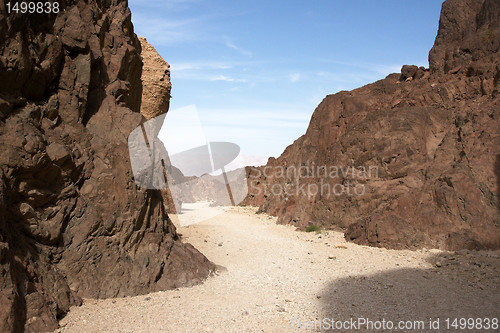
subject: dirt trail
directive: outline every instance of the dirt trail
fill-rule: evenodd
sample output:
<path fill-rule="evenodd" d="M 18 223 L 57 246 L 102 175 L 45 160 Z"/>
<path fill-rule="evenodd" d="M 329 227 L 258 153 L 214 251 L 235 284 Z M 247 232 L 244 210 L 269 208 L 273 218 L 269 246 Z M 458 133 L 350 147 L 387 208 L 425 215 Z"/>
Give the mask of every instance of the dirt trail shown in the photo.
<path fill-rule="evenodd" d="M 330 319 L 356 322 L 362 316 L 377 326 L 377 321 L 391 321 L 397 326 L 399 321 L 424 321 L 426 327 L 417 331 L 428 331 L 429 319 L 440 317 L 440 329 L 431 332 L 445 331 L 445 318 L 465 317 L 500 318 L 500 265 L 499 252 L 476 252 L 462 251 L 458 253 L 441 252 L 436 250 L 400 251 L 366 247 L 344 242 L 342 233 L 336 232 L 311 233 L 297 232 L 290 226 L 275 225 L 275 219 L 262 214 L 256 214 L 256 209 L 248 207 L 237 207 L 202 223 L 177 228 L 185 241 L 191 243 L 215 263 L 227 268 L 201 285 L 135 297 L 103 300 L 85 300 L 83 306 L 74 308 L 61 322 L 60 332 L 292 332 L 300 325 L 300 331 L 319 331 L 321 327 L 316 322 L 316 329 L 304 330 L 312 321 L 325 318 L 323 329 L 332 323 Z M 335 331 L 368 331 L 363 327 L 352 327 Z M 406 329 L 393 331 L 413 331 Z"/>

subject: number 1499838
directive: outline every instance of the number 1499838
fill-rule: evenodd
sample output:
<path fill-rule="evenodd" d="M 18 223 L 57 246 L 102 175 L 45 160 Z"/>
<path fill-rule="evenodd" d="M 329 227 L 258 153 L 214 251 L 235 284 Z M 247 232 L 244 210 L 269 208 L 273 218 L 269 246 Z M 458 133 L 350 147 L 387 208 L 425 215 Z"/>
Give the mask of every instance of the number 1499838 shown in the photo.
<path fill-rule="evenodd" d="M 7 2 L 6 4 L 7 14 L 16 13 L 27 14 L 25 13 L 34 14 L 39 14 L 46 13 L 44 14 L 57 13 L 60 11 L 59 4 L 57 1 L 51 2 L 47 1 L 45 2 L 39 1 L 41 2 L 13 2 L 15 3 Z"/>

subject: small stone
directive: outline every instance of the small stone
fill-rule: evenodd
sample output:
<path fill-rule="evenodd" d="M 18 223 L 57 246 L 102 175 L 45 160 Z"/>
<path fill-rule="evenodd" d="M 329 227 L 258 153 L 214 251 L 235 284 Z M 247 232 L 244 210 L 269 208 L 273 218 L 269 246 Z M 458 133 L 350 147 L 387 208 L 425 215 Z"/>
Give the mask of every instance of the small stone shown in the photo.
<path fill-rule="evenodd" d="M 343 243 L 338 243 L 340 244 L 336 244 L 335 247 L 336 248 L 343 249 L 347 249 L 347 244 Z"/>
<path fill-rule="evenodd" d="M 287 298 L 286 297 L 285 302 L 293 302 L 293 300 L 288 298 Z"/>
<path fill-rule="evenodd" d="M 448 71 L 448 73 L 453 74 L 457 74 L 460 70 L 462 67 L 460 66 L 458 66 Z"/>
<path fill-rule="evenodd" d="M 219 247 L 223 246 L 223 243 L 221 242 L 219 243 L 218 244 Z"/>
<path fill-rule="evenodd" d="M 52 161 L 58 165 L 60 165 L 64 164 L 67 160 L 71 158 L 70 154 L 64 145 L 57 143 L 53 143 L 46 147 L 46 151 L 48 156 Z"/>
<path fill-rule="evenodd" d="M 147 298 L 146 296 L 144 300 L 147 301 L 151 300 L 151 297 L 148 296 Z"/>
<path fill-rule="evenodd" d="M 281 312 L 285 312 L 286 310 L 282 307 L 278 307 L 276 310 L 276 311 Z"/>
<path fill-rule="evenodd" d="M 336 256 L 328 256 L 328 259 L 333 260 L 337 259 L 336 258 Z"/>
<path fill-rule="evenodd" d="M 21 202 L 19 209 L 22 216 L 26 218 L 32 218 L 36 217 L 36 214 L 33 208 L 28 204 L 24 202 L 22 204 Z"/>
<path fill-rule="evenodd" d="M 438 260 L 435 264 L 436 267 L 442 267 L 442 263 L 439 261 Z"/>
<path fill-rule="evenodd" d="M 404 80 L 413 79 L 418 70 L 418 67 L 414 65 L 403 65 L 401 69 L 401 80 Z"/>

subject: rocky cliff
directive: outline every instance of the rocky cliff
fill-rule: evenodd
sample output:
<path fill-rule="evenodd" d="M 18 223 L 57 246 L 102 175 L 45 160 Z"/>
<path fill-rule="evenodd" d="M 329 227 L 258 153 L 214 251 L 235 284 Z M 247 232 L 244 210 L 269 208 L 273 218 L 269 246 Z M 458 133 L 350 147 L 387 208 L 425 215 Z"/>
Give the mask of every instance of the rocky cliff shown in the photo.
<path fill-rule="evenodd" d="M 82 297 L 113 297 L 139 294 L 196 283 L 205 278 L 214 268 L 213 264 L 189 244 L 182 243 L 164 209 L 160 192 L 140 189 L 134 182 L 128 155 L 127 135 L 144 120 L 139 112 L 141 104 L 141 44 L 134 33 L 127 1 L 59 1 L 61 11 L 56 14 L 24 14 L 7 13 L 4 1 L 0 1 L 0 162 L 0 332 L 53 330 L 72 304 L 79 304 Z M 161 103 L 160 112 L 168 110 L 168 104 Z"/>
<path fill-rule="evenodd" d="M 435 247 L 448 249 L 500 247 L 500 131 L 500 105 L 498 85 L 500 77 L 500 29 L 499 25 L 500 3 L 496 0 L 448 0 L 443 4 L 437 37 L 429 56 L 430 69 L 403 65 L 401 74 L 392 74 L 384 79 L 352 91 L 344 91 L 326 97 L 313 113 L 307 132 L 287 148 L 279 158 L 270 160 L 265 168 L 255 168 L 250 171 L 249 195 L 245 203 L 260 206 L 260 210 L 279 217 L 279 223 L 290 223 L 302 228 L 312 224 L 345 230 L 345 239 L 361 244 L 393 248 Z"/>

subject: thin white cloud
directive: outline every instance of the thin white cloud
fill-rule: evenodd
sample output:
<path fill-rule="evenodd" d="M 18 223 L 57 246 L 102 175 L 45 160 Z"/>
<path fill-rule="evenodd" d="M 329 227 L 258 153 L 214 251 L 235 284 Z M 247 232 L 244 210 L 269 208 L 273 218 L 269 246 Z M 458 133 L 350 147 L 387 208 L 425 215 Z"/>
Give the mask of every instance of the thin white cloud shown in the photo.
<path fill-rule="evenodd" d="M 166 117 L 165 121 L 159 136 L 171 154 L 205 144 L 208 141 L 229 141 L 240 145 L 243 154 L 259 155 L 244 164 L 256 164 L 265 163 L 267 158 L 262 156 L 278 156 L 291 143 L 289 137 L 296 138 L 304 133 L 309 123 L 310 113 L 303 110 L 289 108 L 283 105 L 281 109 L 242 109 L 238 108 L 224 109 L 198 109 L 193 105 L 177 109 L 170 110 Z"/>
<path fill-rule="evenodd" d="M 254 54 L 253 53 L 234 44 L 232 41 L 227 38 L 226 38 L 225 42 L 225 46 L 231 49 L 235 50 L 245 56 L 250 57 Z"/>
<path fill-rule="evenodd" d="M 132 6 L 150 7 L 154 8 L 175 9 L 179 9 L 180 5 L 184 9 L 192 5 L 200 2 L 200 0 L 167 0 L 169 1 L 161 0 L 129 0 L 129 5 Z"/>
<path fill-rule="evenodd" d="M 219 129 L 222 128 L 231 128 L 240 131 L 253 126 L 261 128 L 302 128 L 308 124 L 311 116 L 311 110 L 307 109 L 294 109 L 284 106 L 273 109 L 247 108 L 213 109 L 203 108 L 199 110 L 200 118 L 205 126 Z"/>
<path fill-rule="evenodd" d="M 405 63 L 381 64 L 361 62 L 354 63 L 354 62 L 336 60 L 328 59 L 316 59 L 316 61 L 340 65 L 348 67 L 358 68 L 370 72 L 385 75 L 392 73 L 399 73 L 403 64 Z M 428 64 L 420 62 L 413 63 L 418 66 L 423 66 L 427 68 Z"/>
<path fill-rule="evenodd" d="M 288 77 L 290 81 L 290 82 L 294 83 L 299 81 L 301 77 L 300 73 L 293 73 L 295 74 L 290 74 Z"/>
<path fill-rule="evenodd" d="M 203 18 L 176 20 L 170 20 L 152 18 L 148 16 L 137 13 L 132 16 L 135 32 L 140 36 L 146 37 L 150 43 L 156 46 L 161 46 L 188 43 L 202 40 L 206 40 L 210 36 L 207 36 L 205 30 L 201 28 Z"/>
<path fill-rule="evenodd" d="M 240 79 L 228 77 L 224 75 L 218 75 L 216 76 L 211 78 L 210 81 L 218 81 L 235 82 L 246 82 L 248 81 L 244 79 Z"/>
<path fill-rule="evenodd" d="M 234 67 L 238 64 L 228 62 L 208 61 L 199 61 L 195 62 L 189 62 L 171 63 L 171 69 L 177 71 L 198 70 L 225 69 L 229 69 Z"/>

